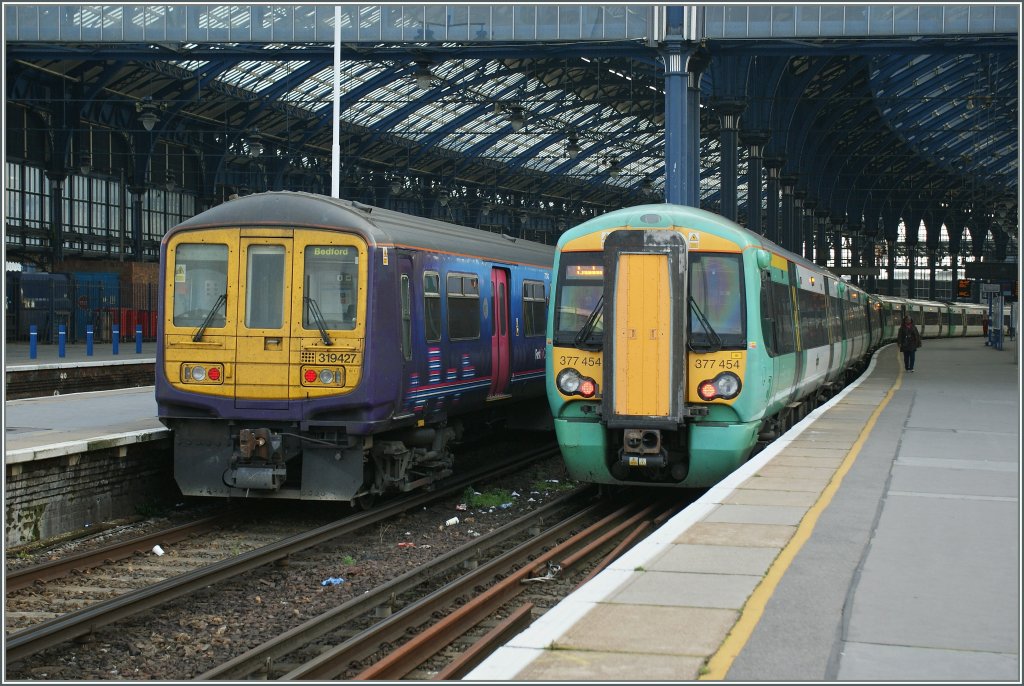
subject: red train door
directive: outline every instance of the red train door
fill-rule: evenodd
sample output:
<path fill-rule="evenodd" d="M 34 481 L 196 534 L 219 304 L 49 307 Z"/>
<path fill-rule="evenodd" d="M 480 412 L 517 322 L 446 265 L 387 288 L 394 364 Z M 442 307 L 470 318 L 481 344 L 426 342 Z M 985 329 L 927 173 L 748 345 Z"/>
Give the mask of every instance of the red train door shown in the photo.
<path fill-rule="evenodd" d="M 510 377 L 509 294 L 509 274 L 507 270 L 500 268 L 492 268 L 491 280 L 493 313 L 492 340 L 491 346 L 492 352 L 492 382 L 490 390 L 490 397 L 500 397 L 507 394 Z"/>

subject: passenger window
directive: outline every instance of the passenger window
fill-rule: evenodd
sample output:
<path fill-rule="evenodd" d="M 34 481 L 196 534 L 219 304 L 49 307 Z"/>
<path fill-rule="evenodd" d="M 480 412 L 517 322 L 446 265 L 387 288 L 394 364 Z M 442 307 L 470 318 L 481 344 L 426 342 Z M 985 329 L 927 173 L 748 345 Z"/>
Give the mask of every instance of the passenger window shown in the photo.
<path fill-rule="evenodd" d="M 450 340 L 463 340 L 479 338 L 480 334 L 480 314 L 479 281 L 478 276 L 465 274 L 448 274 L 447 279 L 448 331 Z"/>
<path fill-rule="evenodd" d="M 423 282 L 424 286 L 423 300 L 424 304 L 424 317 L 425 341 L 430 342 L 439 342 L 441 337 L 441 298 L 439 288 L 439 276 L 437 272 L 424 272 Z"/>
<path fill-rule="evenodd" d="M 524 333 L 526 337 L 541 336 L 545 335 L 547 309 L 544 294 L 544 286 L 543 282 L 523 281 L 523 301 Z"/>
<path fill-rule="evenodd" d="M 225 304 L 221 299 L 227 292 L 228 249 L 226 245 L 204 244 L 179 244 L 174 251 L 173 325 L 178 326 L 200 326 L 211 314 L 210 328 L 219 328 L 226 325 Z"/>

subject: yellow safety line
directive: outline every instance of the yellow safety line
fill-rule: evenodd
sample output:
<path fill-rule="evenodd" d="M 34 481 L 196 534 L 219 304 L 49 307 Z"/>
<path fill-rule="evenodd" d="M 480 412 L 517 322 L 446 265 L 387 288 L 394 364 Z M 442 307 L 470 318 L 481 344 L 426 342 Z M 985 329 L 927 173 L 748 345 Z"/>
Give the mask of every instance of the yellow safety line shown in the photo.
<path fill-rule="evenodd" d="M 822 512 L 827 508 L 846 474 L 851 468 L 881 413 L 901 384 L 904 370 L 899 366 L 897 379 L 879 405 L 874 411 L 833 477 L 819 498 L 802 519 L 793 536 L 777 557 L 762 580 L 749 597 L 736 624 L 718 649 L 711 657 L 698 679 L 703 680 L 724 680 L 727 673 L 749 639 L 763 614 L 765 608 L 788 568 L 804 544 L 809 539 Z"/>

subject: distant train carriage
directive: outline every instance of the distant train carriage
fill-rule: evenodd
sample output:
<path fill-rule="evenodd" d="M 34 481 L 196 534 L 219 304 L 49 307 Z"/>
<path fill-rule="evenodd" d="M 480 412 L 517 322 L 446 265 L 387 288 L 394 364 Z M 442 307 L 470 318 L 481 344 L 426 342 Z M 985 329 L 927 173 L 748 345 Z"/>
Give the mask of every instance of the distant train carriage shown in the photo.
<path fill-rule="evenodd" d="M 276 192 L 248 196 L 221 204 L 175 227 L 164 238 L 161 250 L 161 281 L 164 285 L 156 366 L 156 396 L 160 421 L 173 430 L 175 477 L 185 495 L 229 496 L 358 501 L 375 494 L 424 486 L 452 471 L 451 445 L 465 432 L 542 409 L 545 322 L 553 247 L 312 194 Z"/>

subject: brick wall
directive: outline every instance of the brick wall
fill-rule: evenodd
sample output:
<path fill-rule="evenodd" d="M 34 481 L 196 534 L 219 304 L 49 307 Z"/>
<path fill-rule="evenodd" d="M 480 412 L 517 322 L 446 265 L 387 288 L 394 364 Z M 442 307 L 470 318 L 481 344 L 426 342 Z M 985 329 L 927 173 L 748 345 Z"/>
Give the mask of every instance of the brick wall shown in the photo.
<path fill-rule="evenodd" d="M 98 524 L 136 514 L 142 509 L 172 504 L 182 497 L 173 479 L 173 465 L 169 444 L 151 442 L 76 455 L 6 466 L 5 503 L 5 548 L 49 539 Z"/>

